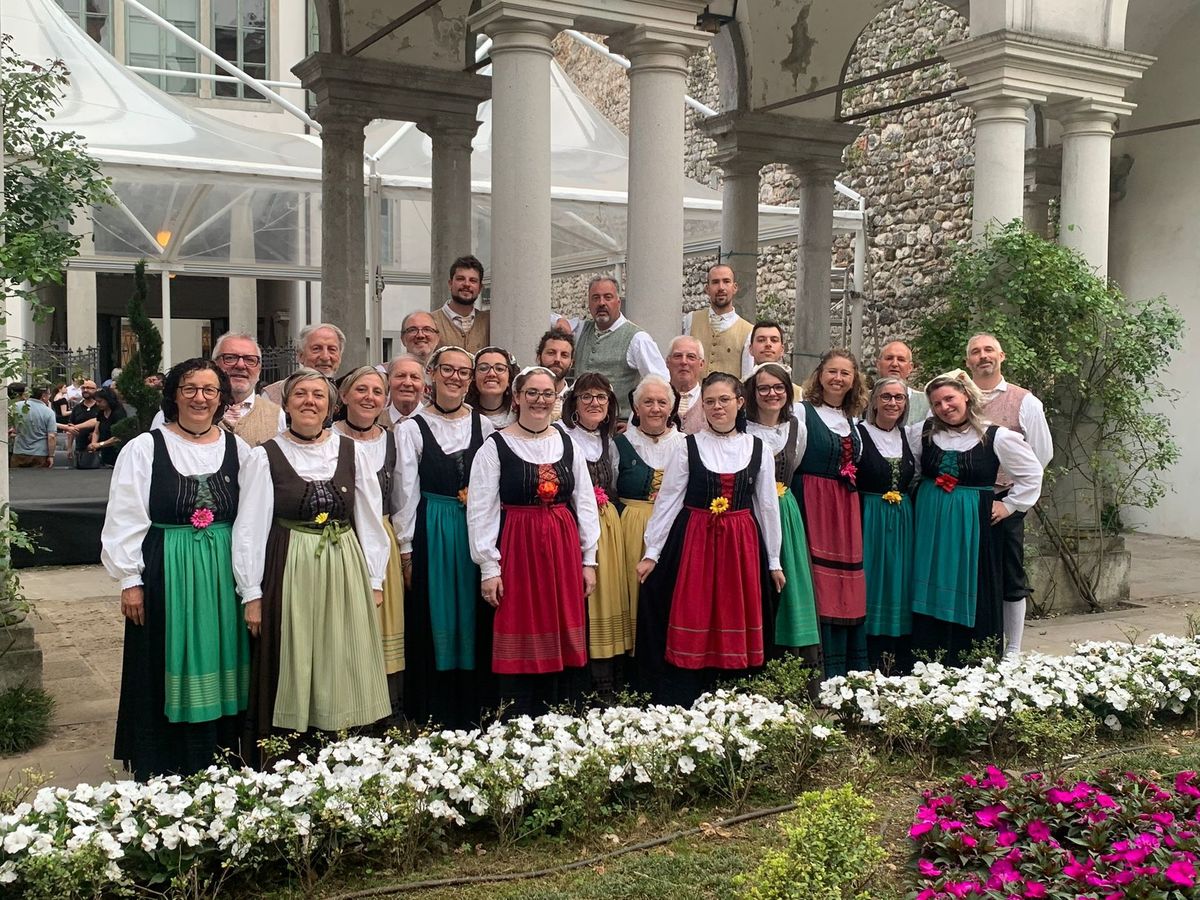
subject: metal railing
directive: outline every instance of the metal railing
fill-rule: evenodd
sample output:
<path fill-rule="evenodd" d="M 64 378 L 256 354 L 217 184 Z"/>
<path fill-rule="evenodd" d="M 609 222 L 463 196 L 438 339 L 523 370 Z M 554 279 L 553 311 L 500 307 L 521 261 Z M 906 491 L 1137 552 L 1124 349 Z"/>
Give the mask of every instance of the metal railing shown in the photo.
<path fill-rule="evenodd" d="M 294 372 L 297 367 L 296 347 L 290 344 L 282 346 L 262 348 L 262 367 L 260 387 L 282 379 Z"/>
<path fill-rule="evenodd" d="M 71 382 L 77 373 L 86 378 L 95 379 L 98 375 L 98 347 L 73 348 L 63 344 L 53 343 L 42 345 L 20 340 L 18 345 L 21 353 L 23 379 L 27 385 L 42 384 L 56 385 L 63 382 Z"/>

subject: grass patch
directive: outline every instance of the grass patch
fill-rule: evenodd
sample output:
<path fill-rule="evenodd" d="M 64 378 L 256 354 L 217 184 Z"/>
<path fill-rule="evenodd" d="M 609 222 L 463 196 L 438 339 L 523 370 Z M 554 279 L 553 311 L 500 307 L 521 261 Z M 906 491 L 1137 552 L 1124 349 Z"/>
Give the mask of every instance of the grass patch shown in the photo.
<path fill-rule="evenodd" d="M 0 692 L 0 756 L 11 756 L 23 753 L 43 743 L 49 735 L 51 718 L 55 703 L 54 699 L 42 689 L 19 686 Z"/>

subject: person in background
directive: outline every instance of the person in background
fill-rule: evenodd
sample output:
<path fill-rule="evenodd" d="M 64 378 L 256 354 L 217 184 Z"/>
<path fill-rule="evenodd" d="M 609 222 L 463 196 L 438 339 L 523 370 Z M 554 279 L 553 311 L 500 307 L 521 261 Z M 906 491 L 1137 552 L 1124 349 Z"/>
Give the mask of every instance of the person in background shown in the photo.
<path fill-rule="evenodd" d="M 392 427 L 408 419 L 420 408 L 424 395 L 424 375 L 425 363 L 408 353 L 395 357 L 388 363 L 387 372 L 389 399 L 385 409 L 386 421 L 380 422 L 387 427 Z"/>
<path fill-rule="evenodd" d="M 341 359 L 345 344 L 345 335 L 336 325 L 329 323 L 316 323 L 302 328 L 298 336 L 299 346 L 296 354 L 299 367 L 306 367 L 314 369 L 331 379 L 335 378 L 341 366 Z M 281 395 L 285 378 L 264 387 L 262 393 L 278 406 L 282 406 Z"/>
<path fill-rule="evenodd" d="M 486 418 L 495 430 L 503 429 L 516 420 L 516 414 L 513 405 L 512 381 L 517 371 L 516 363 L 506 349 L 495 347 L 485 347 L 476 355 L 473 378 L 466 395 L 466 403 Z"/>
<path fill-rule="evenodd" d="M 121 588 L 121 611 L 126 620 L 114 756 L 140 781 L 154 775 L 189 775 L 212 764 L 217 753 L 238 750 L 241 712 L 247 707 L 249 678 L 249 642 L 235 588 L 232 561 L 232 526 L 239 507 L 242 465 L 250 451 L 244 442 L 216 426 L 232 398 L 229 379 L 210 359 L 192 358 L 173 367 L 165 379 L 162 403 L 165 425 L 134 437 L 115 461 L 102 536 L 102 562 Z"/>
<path fill-rule="evenodd" d="M 779 364 L 791 377 L 791 369 L 787 361 L 782 326 L 775 320 L 760 320 L 752 327 L 748 350 L 751 366 L 743 373 L 747 378 L 754 368 L 769 362 Z M 797 402 L 802 401 L 802 388 L 793 382 L 793 399 Z"/>
<path fill-rule="evenodd" d="M 483 287 L 484 267 L 476 257 L 469 255 L 457 258 L 452 264 L 448 284 L 450 298 L 434 316 L 438 334 L 438 346 L 459 346 L 473 355 L 489 344 L 490 326 L 489 311 L 476 309 L 476 303 Z"/>
<path fill-rule="evenodd" d="M 551 329 L 542 335 L 536 351 L 536 364 L 544 367 L 556 374 L 555 386 L 558 393 L 551 421 L 558 421 L 562 416 L 563 401 L 569 389 L 567 375 L 573 366 L 575 342 L 573 334 L 555 329 Z"/>
<path fill-rule="evenodd" d="M 428 363 L 429 358 L 439 344 L 439 327 L 432 313 L 423 310 L 419 310 L 407 314 L 402 321 L 401 340 L 407 354 L 417 359 L 423 369 Z"/>
<path fill-rule="evenodd" d="M 49 388 L 45 386 L 34 387 L 26 399 L 24 385 L 20 384 L 20 398 L 10 406 L 10 419 L 15 425 L 15 438 L 12 444 L 11 466 L 15 468 L 53 468 L 57 444 L 57 421 L 49 402 Z"/>
<path fill-rule="evenodd" d="M 862 447 L 856 483 L 861 503 L 863 536 L 863 563 L 866 592 L 868 666 L 903 675 L 911 669 L 913 528 L 914 523 L 911 493 L 917 477 L 916 460 L 904 437 L 909 389 L 901 377 L 883 376 L 876 380 L 867 403 L 866 420 L 857 424 Z"/>
<path fill-rule="evenodd" d="M 1054 456 L 1053 442 L 1042 402 L 1028 390 L 1007 382 L 1001 371 L 1006 357 L 999 341 L 994 335 L 982 333 L 973 336 L 968 342 L 966 350 L 967 366 L 980 393 L 980 411 L 986 420 L 1016 432 L 1024 437 L 1044 471 Z M 1017 510 L 1002 520 L 1003 543 L 1004 616 L 1005 653 L 1012 656 L 1020 653 L 1027 600 L 1032 591 L 1024 566 L 1024 510 Z M 998 500 L 1004 500 L 1013 483 L 1010 475 L 1003 467 L 998 471 L 995 492 Z"/>
<path fill-rule="evenodd" d="M 84 379 L 80 386 L 81 400 L 72 408 L 68 423 L 64 426 L 59 426 L 59 430 L 67 434 L 67 452 L 69 465 L 76 463 L 79 454 L 87 450 L 99 411 L 95 398 L 97 389 L 95 381 L 91 379 Z"/>
<path fill-rule="evenodd" d="M 687 313 L 683 318 L 681 334 L 693 336 L 703 346 L 707 372 L 723 371 L 739 378 L 750 367 L 749 340 L 753 324 L 736 313 L 734 301 L 738 288 L 732 267 L 718 262 L 707 270 L 704 292 L 710 302 L 707 309 Z"/>
<path fill-rule="evenodd" d="M 119 378 L 123 370 L 121 367 L 116 367 L 111 370 L 110 377 L 102 382 L 101 387 L 107 389 L 112 387 Z"/>
<path fill-rule="evenodd" d="M 704 415 L 700 400 L 700 381 L 705 365 L 705 348 L 695 337 L 686 334 L 675 337 L 669 346 L 666 361 L 670 376 L 670 384 L 679 398 L 677 414 L 680 418 L 681 430 L 687 433 L 695 433 L 704 428 Z"/>
<path fill-rule="evenodd" d="M 69 394 L 69 385 L 66 383 L 60 383 L 53 392 L 50 404 L 51 408 L 55 415 L 57 425 L 61 425 L 66 424 L 69 420 L 71 405 Z"/>
<path fill-rule="evenodd" d="M 496 610 L 493 627 L 492 663 L 501 700 L 510 701 L 510 715 L 537 715 L 560 703 L 578 701 L 584 688 L 584 669 L 588 663 L 585 604 L 596 584 L 596 551 L 600 533 L 596 499 L 583 455 L 574 452 L 572 440 L 550 422 L 555 396 L 553 372 L 538 366 L 522 370 L 513 383 L 517 421 L 484 441 L 472 464 L 467 503 L 468 529 L 472 558 L 481 570 L 483 599 Z"/>
<path fill-rule="evenodd" d="M 113 425 L 127 417 L 126 410 L 115 392 L 110 388 L 103 388 L 95 392 L 97 411 L 95 427 L 90 431 L 89 452 L 99 452 L 102 466 L 113 466 L 120 451 L 121 440 L 112 434 Z"/>
<path fill-rule="evenodd" d="M 908 396 L 907 422 L 916 422 L 925 418 L 929 413 L 928 402 L 923 391 L 913 389 L 908 384 L 914 368 L 913 354 L 908 345 L 902 341 L 893 340 L 883 346 L 876 361 L 877 378 L 898 378 L 905 384 Z"/>

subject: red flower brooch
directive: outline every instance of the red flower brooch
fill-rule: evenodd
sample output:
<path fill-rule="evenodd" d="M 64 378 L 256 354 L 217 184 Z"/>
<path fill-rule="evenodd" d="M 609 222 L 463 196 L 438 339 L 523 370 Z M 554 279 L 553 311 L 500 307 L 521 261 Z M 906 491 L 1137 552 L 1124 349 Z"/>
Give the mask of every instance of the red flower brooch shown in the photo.
<path fill-rule="evenodd" d="M 550 504 L 556 499 L 558 491 L 558 486 L 556 482 L 548 481 L 541 481 L 537 488 L 537 495 L 539 500 L 546 504 Z"/>
<path fill-rule="evenodd" d="M 958 479 L 953 475 L 946 473 L 938 475 L 935 479 L 935 484 L 947 493 L 952 492 L 958 483 Z"/>
<path fill-rule="evenodd" d="M 595 498 L 598 507 L 602 509 L 610 502 L 607 492 L 601 487 L 594 487 Z"/>

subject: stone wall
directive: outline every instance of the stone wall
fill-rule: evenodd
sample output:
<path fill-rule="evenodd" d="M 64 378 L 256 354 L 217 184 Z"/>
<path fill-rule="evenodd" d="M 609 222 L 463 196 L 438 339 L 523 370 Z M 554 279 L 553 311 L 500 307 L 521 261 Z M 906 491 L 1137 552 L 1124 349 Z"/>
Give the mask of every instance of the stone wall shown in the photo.
<path fill-rule="evenodd" d="M 908 334 L 924 290 L 944 273 L 949 245 L 969 236 L 973 170 L 971 114 L 949 98 L 866 118 L 861 137 L 845 151 L 845 170 L 838 179 L 867 198 L 869 251 L 865 286 L 864 332 L 868 358 L 879 344 L 893 336 Z M 847 74 L 850 79 L 916 61 L 933 49 L 967 37 L 966 20 L 936 0 L 902 0 L 881 13 L 860 38 Z M 628 127 L 628 81 L 621 67 L 561 34 L 555 41 L 556 58 L 592 103 L 624 132 Z M 794 244 L 761 248 L 758 278 L 759 316 L 781 319 L 790 330 L 795 301 Z M 942 66 L 848 90 L 842 100 L 847 115 L 954 87 L 956 78 Z M 689 108 L 686 114 L 686 174 L 693 180 L 719 190 L 721 171 L 710 162 L 714 144 L 696 126 L 704 116 Z M 716 67 L 711 50 L 693 55 L 688 76 L 688 94 L 720 112 Z M 763 168 L 760 198 L 765 204 L 796 205 L 796 179 L 784 165 Z M 715 257 L 686 260 L 681 284 L 684 310 L 703 306 L 703 275 Z M 585 277 L 556 282 L 554 308 L 575 314 L 583 309 Z M 845 268 L 853 261 L 850 236 L 841 236 L 835 243 L 832 265 Z M 832 343 L 841 339 L 840 311 L 835 303 Z M 837 205 L 847 208 L 850 201 L 838 194 Z"/>

